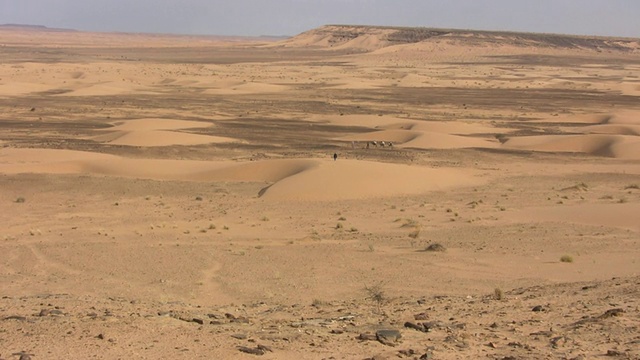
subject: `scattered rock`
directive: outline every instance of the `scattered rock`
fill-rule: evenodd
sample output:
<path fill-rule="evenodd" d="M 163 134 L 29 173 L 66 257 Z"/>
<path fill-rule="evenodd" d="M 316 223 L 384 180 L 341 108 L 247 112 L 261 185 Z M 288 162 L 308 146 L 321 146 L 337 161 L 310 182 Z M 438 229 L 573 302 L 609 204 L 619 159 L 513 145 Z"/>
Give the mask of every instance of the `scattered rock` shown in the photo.
<path fill-rule="evenodd" d="M 13 320 L 22 321 L 26 321 L 26 317 L 25 316 L 13 315 L 12 315 L 10 316 L 5 317 L 1 320 Z"/>
<path fill-rule="evenodd" d="M 418 324 L 410 322 L 405 322 L 404 325 L 404 327 L 416 330 L 422 332 L 429 332 L 430 330 L 428 327 L 424 326 L 424 323 L 418 323 Z"/>
<path fill-rule="evenodd" d="M 400 355 L 407 357 L 413 356 L 418 354 L 415 350 L 411 349 L 407 349 L 409 350 L 399 350 L 398 353 Z"/>
<path fill-rule="evenodd" d="M 428 320 L 428 314 L 424 312 L 417 314 L 414 315 L 414 320 Z"/>
<path fill-rule="evenodd" d="M 534 312 L 540 312 L 545 311 L 545 308 L 541 305 L 537 305 L 532 308 L 533 313 Z"/>
<path fill-rule="evenodd" d="M 269 347 L 262 345 L 258 345 L 254 348 L 253 348 L 242 346 L 238 346 L 237 349 L 242 352 L 255 355 L 263 355 L 267 352 L 273 352 Z"/>
<path fill-rule="evenodd" d="M 615 308 L 613 309 L 607 310 L 602 316 L 601 314 L 601 318 L 606 318 L 622 316 L 623 315 L 625 311 L 623 309 L 619 308 Z"/>
<path fill-rule="evenodd" d="M 96 338 L 101 339 L 99 340 L 104 340 L 105 338 L 105 336 L 101 333 L 97 335 Z"/>
<path fill-rule="evenodd" d="M 616 350 L 609 349 L 611 350 L 607 350 L 606 356 L 613 357 L 624 356 L 627 355 L 623 352 Z"/>
<path fill-rule="evenodd" d="M 13 353 L 12 356 L 20 356 L 19 359 L 20 360 L 31 360 L 31 356 L 35 356 L 33 354 L 29 354 L 23 351 L 15 353 Z"/>
<path fill-rule="evenodd" d="M 368 333 L 361 333 L 357 338 L 358 340 L 365 341 L 377 340 L 377 338 L 376 334 Z"/>
<path fill-rule="evenodd" d="M 567 340 L 565 336 L 559 336 L 552 338 L 550 341 L 552 347 L 554 348 L 558 348 L 559 346 L 563 346 L 566 344 Z"/>
<path fill-rule="evenodd" d="M 193 318 L 191 321 L 198 324 L 202 325 L 204 324 L 204 320 L 199 318 Z"/>
<path fill-rule="evenodd" d="M 247 334 L 233 334 L 230 336 L 236 339 L 243 340 L 244 340 L 248 338 Z"/>
<path fill-rule="evenodd" d="M 376 332 L 376 339 L 381 343 L 388 346 L 396 346 L 401 337 L 400 331 L 392 329 L 381 329 Z"/>
<path fill-rule="evenodd" d="M 552 331 L 548 331 L 542 330 L 544 331 L 541 331 L 530 333 L 531 336 L 543 336 L 550 337 L 554 334 L 553 333 Z"/>
<path fill-rule="evenodd" d="M 339 329 L 334 329 L 329 333 L 334 334 L 343 334 L 344 332 L 343 330 Z"/>

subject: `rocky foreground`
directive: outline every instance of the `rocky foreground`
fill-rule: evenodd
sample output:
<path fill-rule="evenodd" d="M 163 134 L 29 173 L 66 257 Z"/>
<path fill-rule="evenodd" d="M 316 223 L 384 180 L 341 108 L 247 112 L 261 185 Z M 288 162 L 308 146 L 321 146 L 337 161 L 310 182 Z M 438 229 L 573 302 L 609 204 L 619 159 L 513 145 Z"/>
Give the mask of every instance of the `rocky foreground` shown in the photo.
<path fill-rule="evenodd" d="M 362 299 L 345 302 L 314 302 L 310 304 L 280 304 L 258 303 L 209 308 L 180 303 L 146 302 L 121 298 L 100 299 L 59 294 L 51 294 L 16 298 L 3 297 L 0 302 L 1 325 L 0 344 L 3 359 L 19 358 L 23 359 L 82 358 L 91 354 L 96 358 L 195 358 L 263 356 L 269 358 L 453 359 L 485 357 L 495 359 L 588 359 L 597 358 L 638 359 L 640 355 L 640 276 L 601 282 L 577 283 L 501 291 L 497 288 L 493 294 L 459 297 L 427 295 L 421 298 L 388 297 L 382 285 L 367 288 Z M 76 348 L 64 347 L 70 340 L 84 345 Z"/>

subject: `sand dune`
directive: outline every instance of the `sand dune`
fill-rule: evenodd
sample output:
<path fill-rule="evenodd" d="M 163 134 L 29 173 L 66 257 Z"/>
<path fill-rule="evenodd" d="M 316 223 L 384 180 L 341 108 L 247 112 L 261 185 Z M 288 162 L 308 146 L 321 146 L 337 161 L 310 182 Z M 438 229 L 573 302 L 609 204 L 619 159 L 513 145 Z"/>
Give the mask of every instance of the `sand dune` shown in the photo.
<path fill-rule="evenodd" d="M 239 140 L 230 138 L 206 135 L 185 133 L 173 130 L 209 127 L 214 125 L 206 122 L 148 118 L 116 122 L 112 128 L 106 129 L 108 133 L 101 135 L 91 137 L 92 140 L 115 145 L 120 145 L 144 147 L 182 145 L 196 145 L 214 143 L 234 142 Z"/>
<path fill-rule="evenodd" d="M 417 137 L 421 136 L 421 132 L 412 131 L 408 130 L 382 130 L 380 131 L 375 131 L 367 133 L 346 136 L 338 139 L 345 141 L 379 141 L 392 142 L 395 144 L 401 143 L 405 143 L 414 139 Z"/>
<path fill-rule="evenodd" d="M 587 134 L 600 134 L 621 135 L 640 136 L 640 125 L 633 125 L 611 124 L 603 124 L 599 125 L 592 125 L 573 130 Z"/>
<path fill-rule="evenodd" d="M 339 139 L 345 141 L 390 141 L 399 146 L 407 148 L 434 149 L 475 148 L 496 148 L 500 144 L 493 138 L 488 139 L 479 137 L 467 136 L 477 134 L 488 134 L 507 131 L 507 129 L 499 129 L 479 124 L 475 124 L 455 122 L 415 121 L 409 121 L 397 122 L 401 119 L 379 121 L 379 128 L 385 129 L 362 134 L 350 135 Z M 352 119 L 351 124 L 361 124 L 365 122 Z"/>
<path fill-rule="evenodd" d="M 355 126 L 368 127 L 373 129 L 376 128 L 403 128 L 405 125 L 408 130 L 410 128 L 412 123 L 406 119 L 387 115 L 383 116 L 373 115 L 348 115 L 340 116 L 336 115 L 334 116 L 319 116 L 311 117 L 311 119 L 318 121 L 325 121 L 334 124 L 344 126 Z"/>
<path fill-rule="evenodd" d="M 272 84 L 253 82 L 247 82 L 236 85 L 232 85 L 218 88 L 210 88 L 203 91 L 203 93 L 207 94 L 216 95 L 251 94 L 268 93 L 276 93 L 283 92 L 287 91 L 291 89 L 289 86 L 276 84 Z"/>
<path fill-rule="evenodd" d="M 52 86 L 50 85 L 38 83 L 21 82 L 12 81 L 7 83 L 0 83 L 0 96 L 8 97 L 11 96 L 28 95 L 30 94 L 48 91 L 52 89 Z"/>
<path fill-rule="evenodd" d="M 585 114 L 581 115 L 573 115 L 567 116 L 551 117 L 539 120 L 534 120 L 531 122 L 550 123 L 560 123 L 583 124 L 605 124 L 609 122 L 613 115 L 609 114 Z"/>
<path fill-rule="evenodd" d="M 640 125 L 640 111 L 623 111 L 613 114 L 607 123 L 616 124 Z"/>
<path fill-rule="evenodd" d="M 186 133 L 174 131 L 153 130 L 153 131 L 118 132 L 111 134 L 106 142 L 113 145 L 120 145 L 146 147 L 180 145 L 197 145 L 213 143 L 217 143 L 232 142 L 237 140 L 230 138 Z M 93 138 L 96 140 L 104 139 L 106 138 Z"/>
<path fill-rule="evenodd" d="M 439 133 L 427 132 L 423 132 L 421 135 L 410 141 L 399 146 L 408 148 L 429 149 L 448 149 L 471 148 L 496 148 L 500 145 L 498 141 L 494 139 L 487 139 Z"/>
<path fill-rule="evenodd" d="M 142 118 L 144 119 L 139 119 L 120 121 L 113 124 L 115 126 L 107 130 L 132 131 L 166 130 L 174 130 L 194 128 L 201 128 L 213 126 L 213 124 L 205 122 L 199 121 L 177 120 L 173 119 L 151 118 Z"/>
<path fill-rule="evenodd" d="M 140 159 L 128 159 L 110 155 L 64 150 L 24 149 L 1 149 L 0 154 L 0 173 L 10 174 L 23 173 L 78 173 L 162 180 L 245 182 L 264 182 L 273 183 L 264 190 L 264 198 L 278 200 L 311 200 L 326 201 L 331 200 L 382 197 L 407 194 L 415 194 L 461 186 L 468 186 L 480 183 L 479 179 L 474 178 L 473 172 L 453 169 L 433 169 L 424 167 L 351 160 L 329 161 L 322 161 L 311 159 L 294 159 L 272 160 L 243 163 L 196 161 Z"/>
<path fill-rule="evenodd" d="M 425 167 L 390 164 L 352 160 L 324 161 L 317 166 L 283 179 L 270 186 L 264 194 L 264 199 L 291 200 L 312 200 L 321 201 L 345 199 L 354 199 L 415 194 L 448 189 L 461 186 L 469 186 L 480 183 L 479 179 L 473 177 L 473 172 L 454 169 L 433 169 Z"/>
<path fill-rule="evenodd" d="M 497 128 L 479 123 L 453 122 L 422 121 L 421 121 L 419 122 L 414 122 L 411 129 L 416 130 L 449 134 L 461 135 L 484 134 L 489 134 L 508 131 L 510 129 L 505 129 Z"/>
<path fill-rule="evenodd" d="M 640 154 L 636 150 L 640 143 L 640 139 L 635 136 L 609 135 L 590 135 L 551 135 L 535 136 L 517 137 L 509 139 L 503 144 L 503 148 L 550 152 L 565 152 L 584 153 L 590 155 L 612 157 L 626 159 L 640 159 Z"/>
<path fill-rule="evenodd" d="M 133 94 L 131 93 L 142 94 L 146 93 L 149 94 L 153 93 L 150 88 L 123 81 L 108 81 L 108 82 L 92 84 L 84 84 L 76 86 L 72 86 L 68 88 L 60 89 L 61 93 L 56 96 L 105 96 L 127 94 Z"/>

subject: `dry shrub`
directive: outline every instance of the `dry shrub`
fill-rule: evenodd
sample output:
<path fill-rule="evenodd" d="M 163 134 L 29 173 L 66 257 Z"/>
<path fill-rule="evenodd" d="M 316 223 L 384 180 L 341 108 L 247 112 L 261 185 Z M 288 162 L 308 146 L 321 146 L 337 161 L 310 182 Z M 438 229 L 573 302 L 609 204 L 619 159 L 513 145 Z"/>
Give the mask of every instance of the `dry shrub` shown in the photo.
<path fill-rule="evenodd" d="M 446 248 L 442 245 L 438 243 L 435 243 L 431 244 L 424 249 L 424 251 L 431 252 L 442 252 L 446 251 Z"/>

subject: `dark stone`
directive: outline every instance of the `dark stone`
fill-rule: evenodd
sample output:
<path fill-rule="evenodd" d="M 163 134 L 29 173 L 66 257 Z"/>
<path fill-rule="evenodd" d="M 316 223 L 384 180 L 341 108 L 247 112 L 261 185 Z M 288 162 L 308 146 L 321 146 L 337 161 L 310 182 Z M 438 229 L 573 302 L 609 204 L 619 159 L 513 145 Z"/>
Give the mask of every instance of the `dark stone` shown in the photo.
<path fill-rule="evenodd" d="M 251 348 L 243 346 L 238 346 L 237 349 L 242 352 L 255 355 L 263 355 L 267 352 L 272 352 L 272 351 L 269 347 L 262 345 L 258 345 L 254 348 Z"/>
<path fill-rule="evenodd" d="M 239 323 L 248 324 L 250 322 L 248 318 L 244 317 L 237 317 L 230 321 L 234 323 Z"/>
<path fill-rule="evenodd" d="M 600 317 L 605 318 L 607 318 L 621 316 L 624 312 L 624 310 L 620 308 L 615 308 L 613 309 L 608 310 Z"/>
<path fill-rule="evenodd" d="M 615 357 L 621 356 L 625 356 L 625 354 L 626 353 L 615 350 L 608 350 L 606 354 L 606 356 Z"/>
<path fill-rule="evenodd" d="M 404 327 L 416 330 L 422 332 L 428 332 L 428 331 L 423 324 L 418 324 L 410 322 L 405 322 L 404 325 Z"/>
<path fill-rule="evenodd" d="M 204 320 L 202 319 L 197 318 L 193 318 L 192 321 L 192 322 L 202 325 L 204 324 Z"/>
<path fill-rule="evenodd" d="M 377 338 L 376 334 L 366 333 L 361 333 L 358 337 L 358 339 L 364 341 L 377 340 Z"/>
<path fill-rule="evenodd" d="M 388 346 L 396 346 L 398 341 L 402 337 L 400 331 L 392 329 L 381 329 L 376 332 L 376 339 L 381 343 Z"/>
<path fill-rule="evenodd" d="M 424 312 L 417 314 L 414 315 L 414 320 L 428 320 L 428 315 Z"/>
<path fill-rule="evenodd" d="M 534 306 L 532 309 L 533 312 L 541 312 L 545 310 L 543 306 L 541 305 L 536 305 L 538 306 Z"/>

